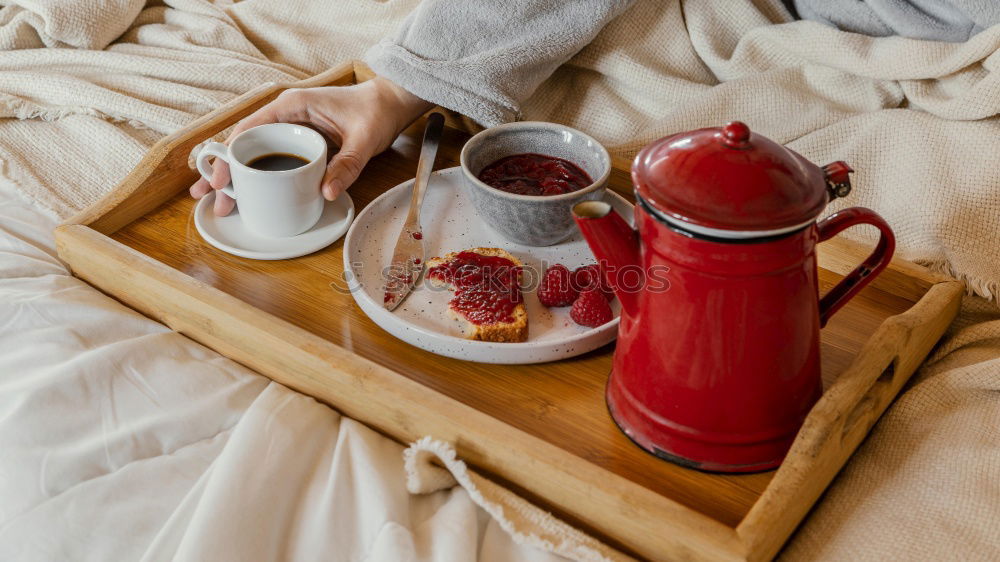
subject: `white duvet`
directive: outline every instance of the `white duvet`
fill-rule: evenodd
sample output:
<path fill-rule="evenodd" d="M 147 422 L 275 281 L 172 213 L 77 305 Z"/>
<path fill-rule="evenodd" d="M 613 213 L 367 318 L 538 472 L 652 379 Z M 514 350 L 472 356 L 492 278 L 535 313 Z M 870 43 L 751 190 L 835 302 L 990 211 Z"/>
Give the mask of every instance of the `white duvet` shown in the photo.
<path fill-rule="evenodd" d="M 269 381 L 133 311 L 69 275 L 55 255 L 51 234 L 56 218 L 23 201 L 8 185 L 0 180 L 0 561 L 66 560 L 206 560 L 461 561 L 554 560 L 558 557 L 516 544 L 460 487 L 423 496 L 406 492 L 402 446 L 308 398 Z"/>

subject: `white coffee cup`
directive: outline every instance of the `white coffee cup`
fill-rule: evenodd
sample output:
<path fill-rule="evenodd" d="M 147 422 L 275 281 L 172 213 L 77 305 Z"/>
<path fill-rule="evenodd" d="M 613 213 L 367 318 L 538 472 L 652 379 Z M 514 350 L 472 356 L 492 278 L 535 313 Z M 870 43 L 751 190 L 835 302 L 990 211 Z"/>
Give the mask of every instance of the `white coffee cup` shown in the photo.
<path fill-rule="evenodd" d="M 251 128 L 237 135 L 227 146 L 217 142 L 208 143 L 198 154 L 196 161 L 198 170 L 203 177 L 210 180 L 212 171 L 208 160 L 213 156 L 228 162 L 232 182 L 220 191 L 236 200 L 240 218 L 248 230 L 265 237 L 291 237 L 307 231 L 317 223 L 323 211 L 325 202 L 321 192 L 321 182 L 326 166 L 326 141 L 320 134 L 307 127 L 285 123 L 272 123 Z M 248 166 L 253 160 L 271 154 L 293 154 L 309 162 L 297 168 L 277 171 L 255 169 Z"/>

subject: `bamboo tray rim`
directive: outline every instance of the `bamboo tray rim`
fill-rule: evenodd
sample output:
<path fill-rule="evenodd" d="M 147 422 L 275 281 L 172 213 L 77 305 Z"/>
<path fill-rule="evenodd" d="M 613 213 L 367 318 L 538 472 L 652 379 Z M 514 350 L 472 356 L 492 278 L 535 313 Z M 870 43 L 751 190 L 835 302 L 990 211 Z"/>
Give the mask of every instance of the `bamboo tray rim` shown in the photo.
<path fill-rule="evenodd" d="M 461 456 L 472 464 L 522 488 L 549 504 L 565 505 L 580 493 L 580 483 L 602 483 L 587 490 L 588 511 L 580 517 L 596 530 L 631 552 L 647 557 L 672 556 L 696 559 L 767 559 L 775 554 L 862 440 L 957 313 L 964 283 L 898 259 L 873 284 L 915 303 L 909 310 L 884 320 L 849 367 L 825 393 L 809 415 L 785 461 L 751 509 L 735 528 L 659 494 L 641 494 L 644 488 L 516 428 L 210 286 L 110 238 L 113 233 L 172 199 L 181 189 L 162 178 L 187 167 L 187 156 L 195 146 L 292 87 L 346 85 L 371 78 L 372 72 L 354 60 L 294 84 L 267 85 L 246 94 L 159 141 L 117 188 L 55 229 L 58 252 L 79 277 L 177 331 L 285 385 L 311 395 L 401 441 L 412 441 L 427 434 L 453 443 Z M 857 264 L 857 245 L 826 242 L 820 254 L 821 266 L 842 276 Z M 524 458 L 513 464 L 495 450 L 515 441 L 523 445 Z M 474 439 L 444 419 L 460 417 L 477 427 Z M 448 125 L 468 130 L 468 124 L 449 111 Z M 358 396 L 368 401 L 368 410 L 350 402 Z M 251 350 L 241 343 L 251 335 L 256 343 Z M 615 158 L 614 166 L 627 169 L 629 163 Z M 371 405 L 383 415 L 373 420 Z"/>

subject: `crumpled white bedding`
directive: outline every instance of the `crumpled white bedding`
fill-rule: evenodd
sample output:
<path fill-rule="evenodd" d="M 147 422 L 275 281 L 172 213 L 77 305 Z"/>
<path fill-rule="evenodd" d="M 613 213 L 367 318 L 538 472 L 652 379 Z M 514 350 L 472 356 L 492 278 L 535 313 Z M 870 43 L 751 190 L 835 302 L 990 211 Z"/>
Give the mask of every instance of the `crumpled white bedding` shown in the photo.
<path fill-rule="evenodd" d="M 402 446 L 317 402 L 267 380 L 114 301 L 71 276 L 55 256 L 51 235 L 56 218 L 26 202 L 6 183 L 0 181 L 0 560 L 194 560 L 551 561 L 563 558 L 518 544 L 458 486 L 423 496 L 407 492 Z"/>
<path fill-rule="evenodd" d="M 311 400 L 278 387 L 128 310 L 71 277 L 55 258 L 50 233 L 56 219 L 19 200 L 10 185 L 44 187 L 50 207 L 69 214 L 113 185 L 157 138 L 258 82 L 313 72 L 357 54 L 414 1 L 281 2 L 279 11 L 262 1 L 151 0 L 131 30 L 110 51 L 29 50 L 52 41 L 23 10 L 0 15 L 0 48 L 25 41 L 24 51 L 4 51 L 0 67 L 4 116 L 54 119 L 0 119 L 0 560 L 260 559 L 290 557 L 356 560 L 533 560 L 547 556 L 515 545 L 458 489 L 411 498 L 404 489 L 401 448 Z M 928 255 L 951 259 L 961 272 L 995 268 L 993 225 L 995 187 L 990 148 L 997 126 L 994 82 L 1000 27 L 965 46 L 978 52 L 930 75 L 944 80 L 910 80 L 908 93 L 947 113 L 956 107 L 948 100 L 978 83 L 982 100 L 934 126 L 925 113 L 897 108 L 877 109 L 902 89 L 820 68 L 770 70 L 764 78 L 788 82 L 787 95 L 762 98 L 759 91 L 715 83 L 694 50 L 732 80 L 730 54 L 745 57 L 812 24 L 818 39 L 807 54 L 820 58 L 835 32 L 807 22 L 766 29 L 752 2 L 712 3 L 735 11 L 722 23 L 706 9 L 682 12 L 678 3 L 638 2 L 627 20 L 617 20 L 525 103 L 525 114 L 605 131 L 614 123 L 623 136 L 603 136 L 621 152 L 627 140 L 703 124 L 686 118 L 704 108 L 716 116 L 749 114 L 768 130 L 789 130 L 781 138 L 821 162 L 834 156 L 869 162 L 859 182 L 859 200 L 887 213 L 901 232 L 939 236 L 943 246 Z M 973 300 L 949 341 L 879 424 L 784 551 L 786 559 L 902 559 L 985 558 L 1000 549 L 999 409 L 1000 317 L 995 306 Z M 209 72 L 179 76 L 186 86 L 169 93 L 155 77 L 178 78 L 171 65 L 152 66 L 155 50 L 169 44 L 171 56 L 214 58 L 220 40 L 240 54 L 239 71 L 224 74 L 235 83 L 223 88 Z M 136 66 L 144 96 L 117 86 L 87 90 L 89 99 L 109 100 L 103 113 L 62 102 L 73 99 L 72 70 L 99 85 L 110 72 L 129 73 L 111 63 Z M 902 161 L 869 145 L 890 146 L 882 130 L 920 140 L 942 138 L 944 128 L 959 132 L 923 157 Z M 622 88 L 643 60 L 662 72 L 637 73 L 654 84 L 664 72 L 684 75 L 685 111 L 672 111 L 680 99 L 655 87 Z M 955 194 L 963 212 L 943 212 L 938 199 L 915 198 L 892 188 L 927 182 L 927 197 Z M 642 22 L 651 22 L 653 39 L 623 50 L 613 46 Z M 807 104 L 793 94 L 801 83 L 846 97 Z M 700 30 L 705 42 L 674 50 L 658 38 L 686 38 L 688 29 Z M 642 120 L 631 120 L 620 92 L 644 95 Z M 746 46 L 734 51 L 733 35 L 716 31 L 733 22 L 748 28 Z M 30 90 L 15 69 L 28 63 L 45 71 Z M 38 10 L 66 6 L 71 0 L 26 0 L 15 2 Z M 860 106 L 876 125 L 861 127 L 843 108 Z M 584 113 L 569 102 L 584 88 L 584 102 L 610 109 Z M 865 37 L 850 38 L 857 56 L 877 51 Z M 330 35 L 330 9 L 351 24 Z M 829 135 L 812 134 L 801 123 L 822 119 Z M 826 142 L 853 130 L 864 142 Z M 913 211 L 938 226 L 926 231 L 908 214 Z M 130 6 L 141 0 L 90 0 L 96 4 Z M 962 48 L 920 43 L 921 53 Z M 899 115 L 912 115 L 905 132 L 898 129 Z M 748 72 L 741 84 L 753 86 L 759 72 Z M 740 105 L 728 101 L 731 94 L 745 91 Z M 881 45 L 906 46 L 891 38 L 876 41 Z M 141 123 L 130 110 L 155 117 Z M 703 8 L 709 3 L 685 2 L 684 7 Z"/>

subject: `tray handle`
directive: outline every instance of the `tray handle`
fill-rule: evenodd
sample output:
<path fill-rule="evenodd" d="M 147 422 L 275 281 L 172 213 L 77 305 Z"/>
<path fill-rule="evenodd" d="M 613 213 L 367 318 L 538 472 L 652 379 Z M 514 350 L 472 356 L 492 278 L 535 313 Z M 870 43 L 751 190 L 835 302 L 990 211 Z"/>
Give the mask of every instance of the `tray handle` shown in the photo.
<path fill-rule="evenodd" d="M 908 310 L 885 320 L 874 333 L 853 362 L 826 391 L 808 415 L 788 454 L 762 495 L 736 528 L 750 560 L 763 560 L 774 556 L 821 494 L 924 359 L 929 348 L 957 314 L 964 288 L 962 281 L 950 280 L 933 284 L 924 296 Z"/>
<path fill-rule="evenodd" d="M 856 429 L 862 424 L 866 433 L 874 424 L 886 406 L 879 408 L 880 402 L 886 394 L 888 386 L 892 388 L 900 359 L 897 355 L 890 360 L 879 376 L 875 378 L 867 391 L 848 413 L 843 415 L 839 421 L 842 426 L 840 439 L 843 446 L 852 446 L 848 442 Z"/>

